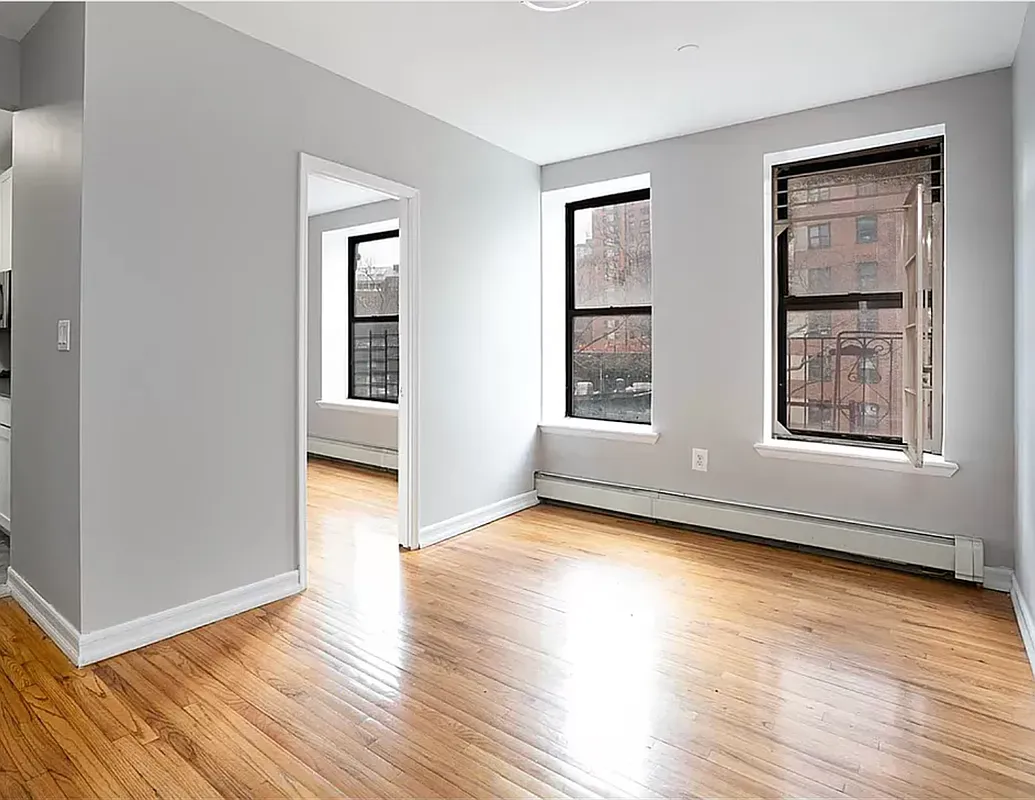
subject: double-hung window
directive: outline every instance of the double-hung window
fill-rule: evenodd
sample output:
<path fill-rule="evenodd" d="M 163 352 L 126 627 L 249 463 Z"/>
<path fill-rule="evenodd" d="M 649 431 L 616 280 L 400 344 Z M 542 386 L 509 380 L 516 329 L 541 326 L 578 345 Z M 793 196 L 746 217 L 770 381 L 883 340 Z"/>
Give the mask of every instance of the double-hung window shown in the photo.
<path fill-rule="evenodd" d="M 567 417 L 650 425 L 652 392 L 652 329 L 650 189 L 629 192 L 566 203 L 566 299 Z"/>
<path fill-rule="evenodd" d="M 399 387 L 399 305 L 400 235 L 398 229 L 348 237 L 349 280 L 348 359 L 349 363 L 348 398 L 397 403 Z"/>
<path fill-rule="evenodd" d="M 776 299 L 775 363 L 777 367 L 774 433 L 776 437 L 904 449 L 915 464 L 923 463 L 923 453 L 941 453 L 942 264 L 944 172 L 943 140 L 939 137 L 775 166 L 772 173 L 773 235 Z"/>

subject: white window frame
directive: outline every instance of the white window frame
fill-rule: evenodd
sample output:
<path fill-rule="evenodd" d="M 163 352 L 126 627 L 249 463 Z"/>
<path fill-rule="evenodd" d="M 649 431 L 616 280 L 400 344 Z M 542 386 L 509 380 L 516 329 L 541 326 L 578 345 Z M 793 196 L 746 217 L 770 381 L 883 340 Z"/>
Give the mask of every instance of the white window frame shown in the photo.
<path fill-rule="evenodd" d="M 319 398 L 315 403 L 322 409 L 392 416 L 398 416 L 398 403 L 393 403 L 353 398 L 348 396 L 350 357 L 348 350 L 348 331 L 346 330 L 340 358 L 334 358 L 334 370 L 343 369 L 342 381 L 345 388 L 343 394 L 326 395 L 325 388 L 328 383 L 327 329 L 330 316 L 343 314 L 348 326 L 349 309 L 347 305 L 353 301 L 346 291 L 341 295 L 325 292 L 326 278 L 328 268 L 324 260 L 324 239 L 329 233 L 344 237 L 347 258 L 348 238 L 399 229 L 399 217 L 388 219 L 320 231 L 313 244 L 320 248 L 320 291 L 321 323 L 319 332 L 321 353 L 320 362 Z M 353 266 L 346 263 L 346 270 Z"/>
<path fill-rule="evenodd" d="M 941 334 L 934 343 L 934 379 L 941 388 L 941 403 L 933 403 L 934 429 L 941 439 L 941 455 L 925 454 L 921 467 L 914 467 L 905 451 L 869 447 L 865 445 L 801 441 L 775 438 L 774 431 L 777 417 L 775 405 L 777 377 L 775 358 L 776 316 L 775 269 L 773 243 L 772 175 L 774 167 L 817 158 L 849 154 L 858 151 L 936 137 L 943 138 L 943 165 L 947 166 L 948 137 L 944 123 L 765 154 L 762 163 L 764 324 L 763 361 L 762 436 L 754 449 L 763 457 L 862 467 L 928 476 L 951 477 L 959 466 L 945 457 L 945 383 L 944 346 L 946 323 L 944 308 L 948 250 L 945 234 L 948 228 L 948 193 L 942 201 L 943 218 L 942 259 L 940 303 L 936 303 L 936 313 L 940 315 Z"/>

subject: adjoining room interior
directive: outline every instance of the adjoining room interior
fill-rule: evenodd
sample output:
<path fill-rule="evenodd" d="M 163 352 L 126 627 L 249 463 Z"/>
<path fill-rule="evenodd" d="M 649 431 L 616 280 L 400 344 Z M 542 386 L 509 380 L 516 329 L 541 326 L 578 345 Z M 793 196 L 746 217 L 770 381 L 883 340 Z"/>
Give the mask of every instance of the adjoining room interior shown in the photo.
<path fill-rule="evenodd" d="M 502 1 L 463 3 L 0 3 L 0 530 L 0 576 L 0 772 L 0 797 L 972 797 L 1035 797 L 1035 21 L 1034 3 Z"/>
<path fill-rule="evenodd" d="M 307 435 L 307 545 L 311 554 L 310 572 L 335 581 L 339 569 L 358 580 L 383 581 L 384 569 L 353 569 L 357 559 L 375 550 L 394 556 L 401 544 L 398 520 L 398 459 L 401 346 L 399 313 L 401 265 L 400 200 L 378 191 L 316 172 L 310 172 L 307 191 L 308 280 Z M 356 552 L 351 560 L 342 555 L 351 549 Z"/>

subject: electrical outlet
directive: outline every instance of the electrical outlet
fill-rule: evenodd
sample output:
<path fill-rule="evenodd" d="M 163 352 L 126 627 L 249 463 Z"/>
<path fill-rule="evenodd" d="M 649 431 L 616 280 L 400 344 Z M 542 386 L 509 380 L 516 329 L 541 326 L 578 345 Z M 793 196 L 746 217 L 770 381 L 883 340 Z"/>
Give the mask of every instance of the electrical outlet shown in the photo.
<path fill-rule="evenodd" d="M 705 449 L 693 448 L 692 453 L 691 465 L 693 470 L 707 472 L 708 470 L 708 450 Z"/>

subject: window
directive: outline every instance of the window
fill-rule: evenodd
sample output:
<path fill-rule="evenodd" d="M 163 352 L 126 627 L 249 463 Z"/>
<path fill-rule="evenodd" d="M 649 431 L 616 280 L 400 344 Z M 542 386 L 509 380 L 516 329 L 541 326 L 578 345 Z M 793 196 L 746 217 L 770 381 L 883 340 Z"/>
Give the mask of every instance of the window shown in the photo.
<path fill-rule="evenodd" d="M 818 268 L 810 268 L 807 273 L 808 277 L 808 288 L 810 293 L 815 294 L 825 294 L 830 292 L 831 288 L 831 271 L 830 267 L 822 267 Z"/>
<path fill-rule="evenodd" d="M 862 262 L 857 264 L 856 268 L 857 272 L 857 288 L 861 291 L 872 291 L 876 289 L 877 285 L 877 262 Z"/>
<path fill-rule="evenodd" d="M 829 336 L 832 332 L 833 328 L 832 321 L 832 312 L 828 310 L 808 311 L 806 334 L 810 336 L 815 337 L 822 337 Z"/>
<path fill-rule="evenodd" d="M 856 239 L 858 243 L 871 243 L 876 242 L 878 237 L 877 230 L 877 220 L 876 216 L 867 215 L 856 218 Z"/>
<path fill-rule="evenodd" d="M 349 278 L 349 398 L 397 403 L 399 386 L 399 289 L 400 241 L 398 229 L 348 238 Z"/>
<path fill-rule="evenodd" d="M 824 440 L 904 449 L 917 464 L 925 452 L 941 453 L 941 285 L 943 226 L 943 140 L 939 137 L 776 166 L 772 175 L 776 327 L 776 392 L 773 431 L 778 438 Z M 844 199 L 838 199 L 838 217 L 856 225 L 856 241 L 831 242 L 830 229 L 837 221 L 814 224 L 814 218 L 831 214 L 829 203 L 819 208 L 807 189 L 818 181 L 844 188 Z M 878 242 L 878 231 L 885 231 L 877 248 L 866 250 L 872 260 L 858 261 L 858 245 Z M 807 228 L 808 250 L 794 244 Z M 807 251 L 829 247 L 830 252 L 819 257 Z"/>
<path fill-rule="evenodd" d="M 808 245 L 809 249 L 829 248 L 831 246 L 830 231 L 830 223 L 808 226 Z"/>
<path fill-rule="evenodd" d="M 860 332 L 874 332 L 878 331 L 879 321 L 878 311 L 869 309 L 861 309 L 858 313 L 857 325 Z"/>
<path fill-rule="evenodd" d="M 818 202 L 825 201 L 830 199 L 830 187 L 813 187 L 815 188 L 808 188 L 807 195 L 808 202 Z"/>
<path fill-rule="evenodd" d="M 567 417 L 647 424 L 651 423 L 652 375 L 652 331 L 650 191 L 646 189 L 566 204 L 566 255 Z"/>

